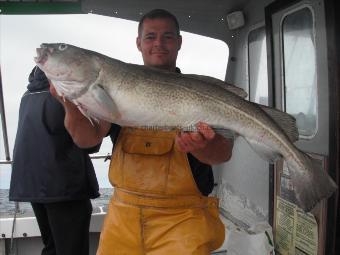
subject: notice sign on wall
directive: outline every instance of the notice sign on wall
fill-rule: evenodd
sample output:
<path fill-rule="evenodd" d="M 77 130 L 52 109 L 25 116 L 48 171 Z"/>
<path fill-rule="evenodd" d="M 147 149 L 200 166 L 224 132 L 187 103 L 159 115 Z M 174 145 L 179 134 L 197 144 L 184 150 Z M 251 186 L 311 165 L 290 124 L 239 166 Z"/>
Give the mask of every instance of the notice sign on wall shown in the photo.
<path fill-rule="evenodd" d="M 294 189 L 290 177 L 288 169 L 284 161 L 281 161 L 276 164 L 275 171 L 276 175 L 275 180 L 276 187 L 275 189 L 276 195 L 274 217 L 274 232 L 275 250 L 277 254 L 286 255 L 324 255 L 324 250 L 325 226 L 326 210 L 325 201 L 320 202 L 312 211 L 311 213 L 306 213 L 296 205 L 296 199 Z M 325 169 L 325 161 L 324 157 L 317 155 L 310 155 L 319 160 Z"/>
<path fill-rule="evenodd" d="M 315 217 L 310 213 L 306 214 L 294 204 L 288 201 L 278 197 L 277 202 L 277 212 L 276 223 L 275 244 L 276 250 L 279 254 L 286 255 L 317 255 L 318 247 L 318 226 Z"/>

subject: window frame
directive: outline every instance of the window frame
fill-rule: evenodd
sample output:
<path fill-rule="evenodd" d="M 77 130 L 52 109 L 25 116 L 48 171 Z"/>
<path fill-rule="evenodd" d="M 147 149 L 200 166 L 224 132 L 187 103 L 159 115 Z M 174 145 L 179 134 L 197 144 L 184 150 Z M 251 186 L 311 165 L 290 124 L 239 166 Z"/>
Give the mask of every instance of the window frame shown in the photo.
<path fill-rule="evenodd" d="M 284 44 L 283 27 L 284 21 L 286 17 L 303 9 L 307 8 L 311 12 L 312 18 L 312 24 L 313 31 L 312 31 L 314 47 L 315 51 L 315 75 L 316 79 L 315 86 L 315 91 L 318 92 L 318 68 L 317 53 L 316 49 L 317 49 L 316 41 L 315 14 L 313 9 L 310 5 L 306 4 L 302 4 L 286 12 L 281 18 L 280 22 L 279 35 L 280 49 L 281 59 L 280 64 L 281 72 L 282 76 L 280 77 L 282 86 L 281 85 L 282 104 L 282 108 L 286 113 L 286 107 L 287 103 L 286 101 L 287 97 L 286 92 L 285 66 L 284 57 Z M 299 129 L 299 139 L 306 140 L 311 140 L 317 135 L 319 127 L 318 128 L 319 118 L 318 110 L 316 110 L 315 126 L 315 130 L 311 135 L 307 135 L 301 134 Z M 316 93 L 316 109 L 318 109 L 318 93 Z"/>

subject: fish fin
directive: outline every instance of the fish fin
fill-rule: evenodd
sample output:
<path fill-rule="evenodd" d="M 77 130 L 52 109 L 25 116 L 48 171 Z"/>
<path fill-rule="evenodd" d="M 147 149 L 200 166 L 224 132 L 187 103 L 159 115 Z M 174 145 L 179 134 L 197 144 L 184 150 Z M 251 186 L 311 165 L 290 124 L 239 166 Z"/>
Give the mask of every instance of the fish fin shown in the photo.
<path fill-rule="evenodd" d="M 186 132 L 197 132 L 198 130 L 196 126 L 195 125 L 191 125 L 189 126 L 181 127 L 181 131 Z"/>
<path fill-rule="evenodd" d="M 93 115 L 92 117 L 90 113 L 89 115 L 89 112 L 80 105 L 77 105 L 77 106 L 79 110 L 90 122 L 92 126 L 95 126 L 93 121 L 97 122 L 98 124 L 99 120 L 95 117 Z"/>
<path fill-rule="evenodd" d="M 318 202 L 331 196 L 336 190 L 338 188 L 336 184 L 333 180 L 323 168 L 321 161 L 311 157 L 305 153 L 301 152 L 303 157 L 302 158 L 305 169 L 301 169 L 295 170 L 293 164 L 287 161 L 287 165 L 290 173 L 293 184 L 298 206 L 302 208 L 306 213 L 312 210 Z"/>
<path fill-rule="evenodd" d="M 210 127 L 214 130 L 214 132 L 221 135 L 227 139 L 234 140 L 236 138 L 237 134 L 231 130 L 219 127 L 214 126 Z M 192 126 L 182 127 L 181 129 L 182 131 L 187 132 L 197 132 L 198 130 L 196 126 L 194 125 L 190 125 Z"/>
<path fill-rule="evenodd" d="M 296 119 L 292 116 L 289 114 L 285 112 L 283 112 L 277 109 L 262 105 L 259 105 L 261 109 L 267 113 L 284 132 L 287 135 L 291 142 L 295 142 L 299 139 L 299 135 L 298 130 L 296 123 Z"/>
<path fill-rule="evenodd" d="M 219 127 L 214 126 L 210 127 L 213 129 L 216 134 L 220 134 L 221 135 L 225 138 L 229 140 L 235 140 L 237 136 L 237 134 L 231 130 Z M 194 125 L 189 125 L 191 126 L 182 127 L 181 130 L 185 132 L 197 132 L 198 130 L 196 126 Z"/>
<path fill-rule="evenodd" d="M 80 112 L 88 119 L 93 126 L 94 126 L 93 120 L 94 121 L 98 122 L 98 119 L 90 114 L 90 112 L 84 107 L 83 107 L 81 103 L 80 103 L 75 99 L 71 101 L 75 104 Z M 64 102 L 66 100 L 64 96 L 63 98 Z"/>
<path fill-rule="evenodd" d="M 96 84 L 91 87 L 91 94 L 88 96 L 91 96 L 91 111 L 90 115 L 100 119 L 103 119 L 110 122 L 114 122 L 119 116 L 115 102 L 113 101 L 111 97 L 106 91 L 104 87 L 100 84 Z"/>
<path fill-rule="evenodd" d="M 236 86 L 230 84 L 226 82 L 216 78 L 208 76 L 195 74 L 184 74 L 184 76 L 195 79 L 203 81 L 214 84 L 222 88 L 227 90 L 232 93 L 243 98 L 246 98 L 248 94 L 242 89 Z"/>
<path fill-rule="evenodd" d="M 269 162 L 270 163 L 274 163 L 277 159 L 281 158 L 281 155 L 277 153 L 270 147 L 266 146 L 267 145 L 259 140 L 261 139 L 254 140 L 244 137 L 245 139 L 253 150 L 264 160 Z"/>
<path fill-rule="evenodd" d="M 236 133 L 231 130 L 217 127 L 212 127 L 212 128 L 215 132 L 216 133 L 221 135 L 227 139 L 234 140 L 236 139 L 237 135 Z"/>

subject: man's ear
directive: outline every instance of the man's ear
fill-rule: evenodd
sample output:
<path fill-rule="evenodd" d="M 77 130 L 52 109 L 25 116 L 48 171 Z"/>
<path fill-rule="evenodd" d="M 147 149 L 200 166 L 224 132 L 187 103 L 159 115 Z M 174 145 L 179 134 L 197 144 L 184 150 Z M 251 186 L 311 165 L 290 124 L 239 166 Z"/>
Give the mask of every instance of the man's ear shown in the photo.
<path fill-rule="evenodd" d="M 182 49 L 181 48 L 182 42 L 182 37 L 180 34 L 178 37 L 178 43 L 179 47 L 178 45 L 178 50 Z"/>
<path fill-rule="evenodd" d="M 136 44 L 139 51 L 141 51 L 141 40 L 139 36 L 136 38 Z"/>

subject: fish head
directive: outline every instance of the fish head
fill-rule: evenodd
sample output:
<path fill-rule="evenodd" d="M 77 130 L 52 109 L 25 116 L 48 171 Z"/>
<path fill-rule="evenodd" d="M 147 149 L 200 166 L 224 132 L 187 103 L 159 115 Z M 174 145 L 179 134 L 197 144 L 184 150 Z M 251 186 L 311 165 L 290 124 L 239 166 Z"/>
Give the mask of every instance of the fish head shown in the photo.
<path fill-rule="evenodd" d="M 100 65 L 96 57 L 87 50 L 63 43 L 50 43 L 52 44 L 43 43 L 40 47 L 36 49 L 37 55 L 34 59 L 37 65 L 46 75 L 55 87 L 59 95 L 64 96 L 69 99 L 75 99 L 85 93 L 92 83 L 93 84 L 97 79 L 100 72 Z"/>

